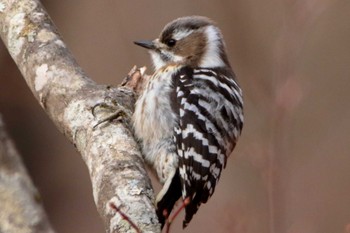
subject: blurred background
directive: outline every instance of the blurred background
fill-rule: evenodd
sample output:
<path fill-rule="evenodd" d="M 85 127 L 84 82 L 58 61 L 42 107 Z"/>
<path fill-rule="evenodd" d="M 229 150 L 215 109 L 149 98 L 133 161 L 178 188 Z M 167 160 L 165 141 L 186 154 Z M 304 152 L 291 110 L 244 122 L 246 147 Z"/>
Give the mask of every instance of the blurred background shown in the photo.
<path fill-rule="evenodd" d="M 228 164 L 216 191 L 208 204 L 203 205 L 188 227 L 183 231 L 181 227 L 182 215 L 173 226 L 171 232 L 264 233 L 311 233 L 350 232 L 350 92 L 350 2 L 345 0 L 222 0 L 218 1 L 196 0 L 143 1 L 133 0 L 42 0 L 43 3 L 75 57 L 90 78 L 99 83 L 117 85 L 134 64 L 149 66 L 148 73 L 152 72 L 149 55 L 143 49 L 133 45 L 132 40 L 156 38 L 166 23 L 180 16 L 193 15 L 205 15 L 215 20 L 223 32 L 231 62 L 244 92 L 245 106 L 245 124 L 242 136 Z M 59 232 L 92 233 L 105 231 L 93 201 L 90 181 L 85 165 L 74 148 L 56 129 L 41 109 L 3 45 L 0 42 L 0 111 L 34 182 L 39 190 L 53 227 Z M 154 181 L 154 187 L 159 191 L 159 185 Z"/>

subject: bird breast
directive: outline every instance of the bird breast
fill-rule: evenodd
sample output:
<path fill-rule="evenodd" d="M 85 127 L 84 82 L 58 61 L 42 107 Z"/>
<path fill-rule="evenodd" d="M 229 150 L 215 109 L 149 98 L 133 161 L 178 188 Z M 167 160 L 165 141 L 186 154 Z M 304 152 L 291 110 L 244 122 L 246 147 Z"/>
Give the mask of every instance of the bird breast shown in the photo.
<path fill-rule="evenodd" d="M 173 131 L 176 121 L 176 116 L 171 107 L 170 98 L 170 94 L 173 90 L 172 79 L 172 74 L 176 72 L 179 68 L 178 66 L 168 66 L 159 70 L 150 78 L 143 91 L 136 103 L 133 118 L 134 130 L 137 138 L 141 139 L 143 144 L 151 146 L 152 143 L 168 138 L 173 137 Z"/>

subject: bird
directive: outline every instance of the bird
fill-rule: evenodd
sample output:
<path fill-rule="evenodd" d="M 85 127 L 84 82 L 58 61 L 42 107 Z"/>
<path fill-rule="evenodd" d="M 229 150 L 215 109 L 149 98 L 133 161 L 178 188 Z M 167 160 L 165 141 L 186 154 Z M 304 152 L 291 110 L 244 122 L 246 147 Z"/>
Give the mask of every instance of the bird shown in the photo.
<path fill-rule="evenodd" d="M 180 199 L 189 201 L 185 207 L 185 216 L 183 222 L 183 229 L 187 226 L 197 212 L 202 203 L 206 203 L 213 194 L 221 175 L 222 170 L 226 167 L 227 159 L 234 149 L 242 130 L 244 120 L 242 91 L 237 81 L 236 76 L 229 62 L 222 34 L 215 22 L 205 16 L 186 16 L 175 19 L 166 25 L 157 39 L 133 41 L 136 45 L 146 48 L 150 54 L 154 69 L 154 73 L 146 82 L 137 99 L 132 117 L 132 122 L 135 135 L 141 146 L 142 153 L 146 162 L 152 169 L 163 186 L 156 198 L 156 210 L 160 224 L 164 226 L 167 216 L 173 209 L 176 202 Z"/>

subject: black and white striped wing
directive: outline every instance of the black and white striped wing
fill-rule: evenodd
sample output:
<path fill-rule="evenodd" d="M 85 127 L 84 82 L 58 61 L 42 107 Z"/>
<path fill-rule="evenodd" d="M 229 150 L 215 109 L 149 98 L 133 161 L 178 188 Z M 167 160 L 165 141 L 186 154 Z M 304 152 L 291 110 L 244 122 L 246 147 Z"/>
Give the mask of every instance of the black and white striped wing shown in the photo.
<path fill-rule="evenodd" d="M 234 148 L 237 139 L 240 134 L 243 122 L 242 103 L 241 93 L 240 89 L 232 77 L 228 77 L 212 69 L 197 69 L 183 68 L 174 76 L 174 88 L 175 92 L 173 97 L 176 99 L 173 109 L 178 115 L 178 123 L 174 130 L 175 134 L 174 140 L 175 140 L 179 157 L 179 172 L 182 184 L 182 195 L 184 199 L 190 196 L 190 203 L 186 208 L 186 216 L 184 222 L 185 227 L 197 211 L 200 204 L 205 203 L 214 191 L 222 170 L 225 167 L 227 158 Z"/>

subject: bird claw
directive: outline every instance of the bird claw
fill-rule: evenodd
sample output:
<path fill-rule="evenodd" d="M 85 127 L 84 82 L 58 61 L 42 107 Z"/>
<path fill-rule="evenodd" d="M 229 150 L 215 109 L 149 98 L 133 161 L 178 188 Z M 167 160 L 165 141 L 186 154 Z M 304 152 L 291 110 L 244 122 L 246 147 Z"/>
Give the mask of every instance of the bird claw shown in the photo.
<path fill-rule="evenodd" d="M 104 113 L 107 109 L 107 111 L 111 112 L 111 114 L 104 118 L 98 121 L 93 127 L 93 129 L 95 129 L 100 125 L 104 123 L 109 123 L 113 121 L 122 122 L 124 121 L 122 120 L 129 119 L 130 117 L 130 115 L 127 110 L 118 104 L 113 102 L 114 103 L 109 104 L 104 102 L 103 103 L 99 103 L 93 106 L 91 112 L 92 110 L 92 114 L 94 117 L 98 117 L 97 116 L 96 110 L 99 108 L 103 109 Z"/>

